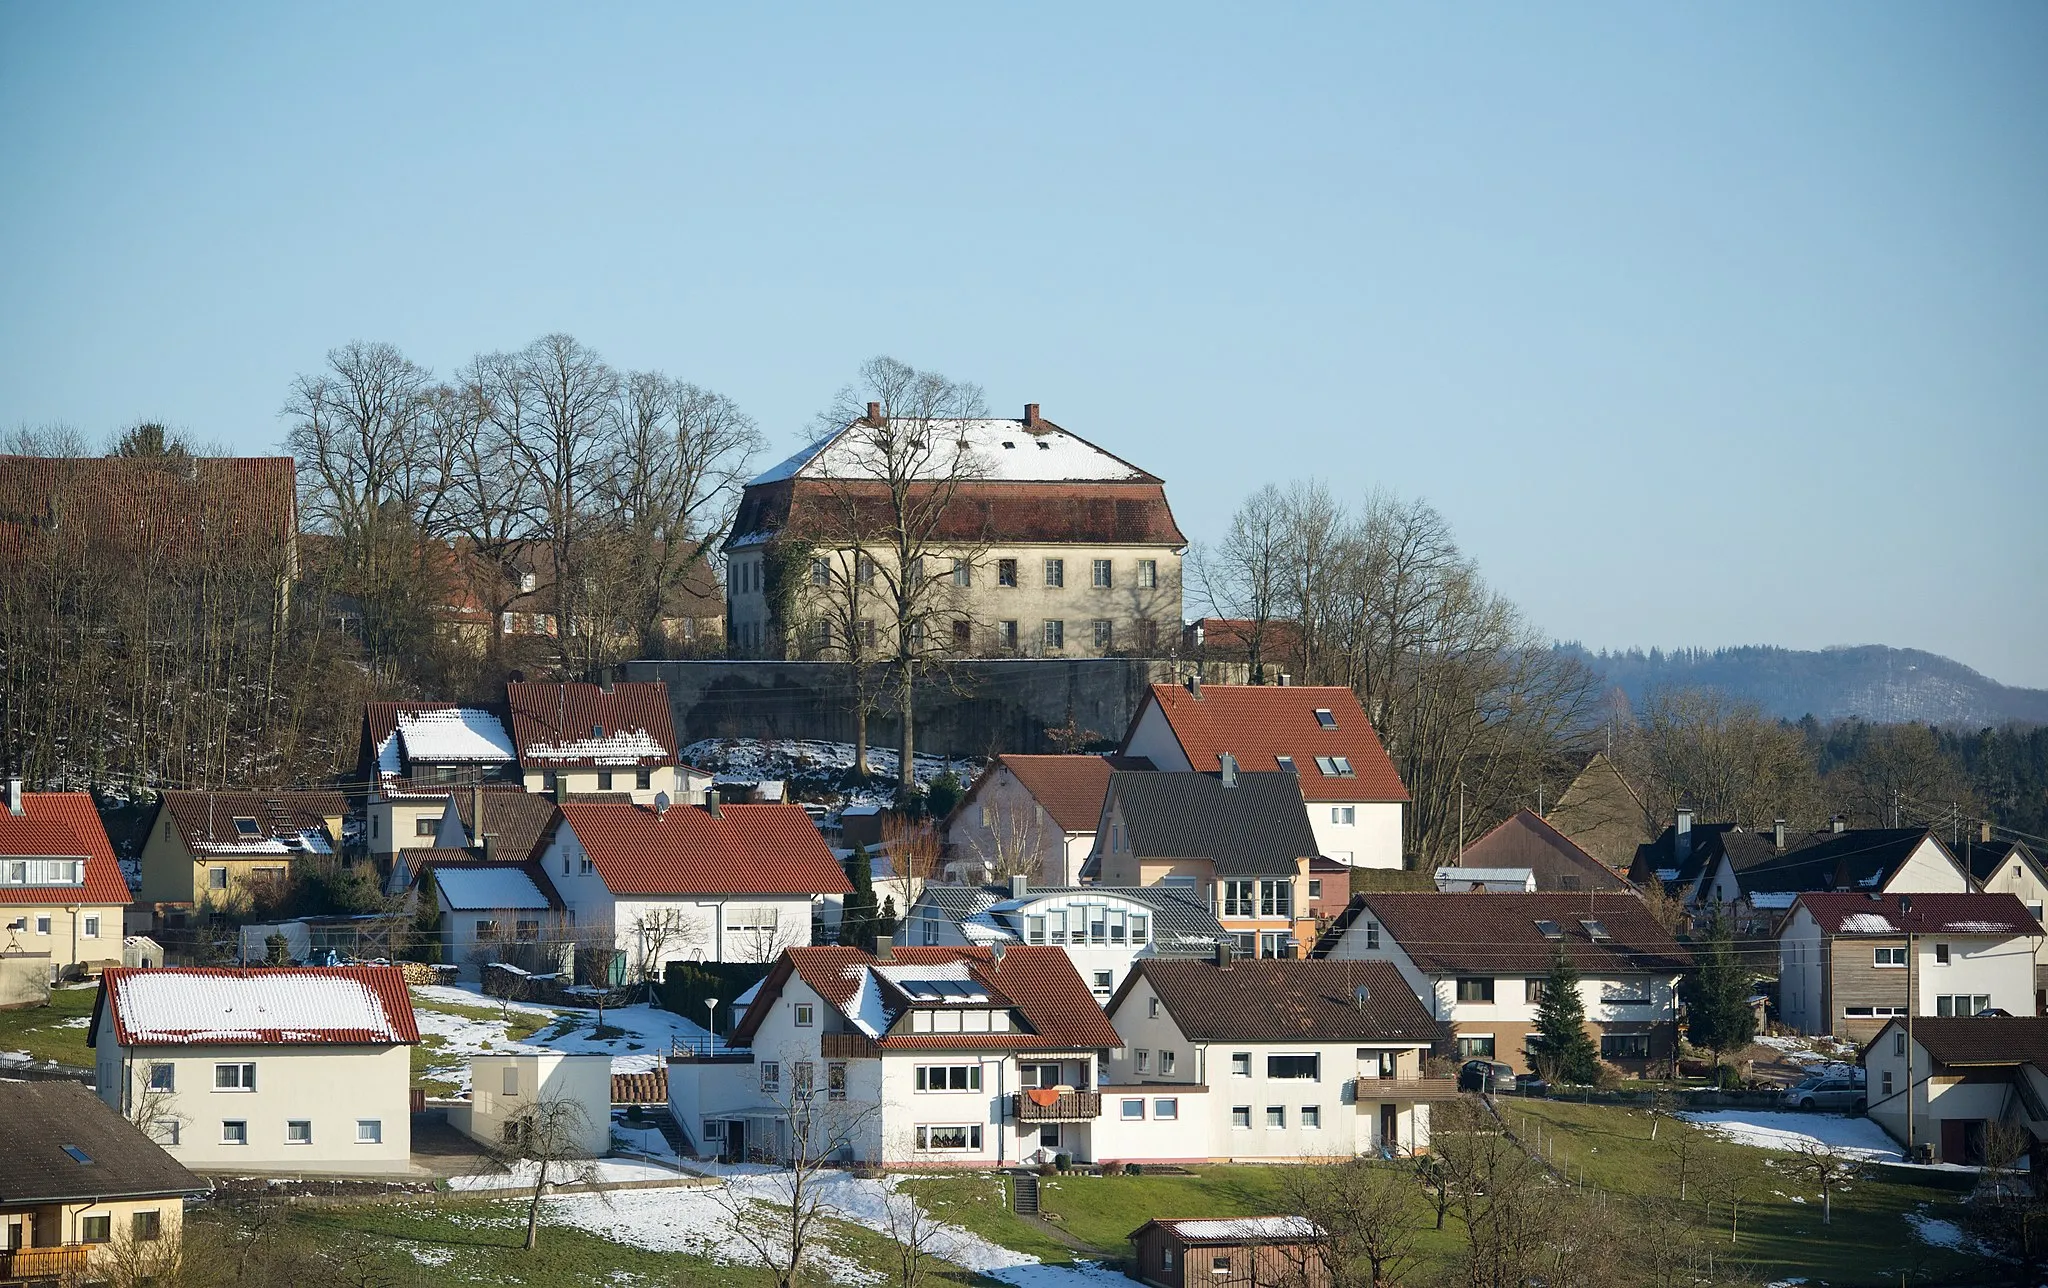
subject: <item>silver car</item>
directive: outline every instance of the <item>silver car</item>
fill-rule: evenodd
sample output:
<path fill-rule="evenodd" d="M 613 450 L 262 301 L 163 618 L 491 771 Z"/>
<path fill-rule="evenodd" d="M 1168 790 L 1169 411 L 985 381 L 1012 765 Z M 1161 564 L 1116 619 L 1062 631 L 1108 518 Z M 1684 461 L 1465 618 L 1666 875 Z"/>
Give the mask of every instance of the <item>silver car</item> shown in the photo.
<path fill-rule="evenodd" d="M 1803 1110 L 1821 1110 L 1839 1112 L 1863 1113 L 1867 1106 L 1866 1083 L 1859 1070 L 1854 1074 L 1842 1072 L 1811 1076 L 1784 1091 L 1784 1099 L 1788 1106 Z"/>

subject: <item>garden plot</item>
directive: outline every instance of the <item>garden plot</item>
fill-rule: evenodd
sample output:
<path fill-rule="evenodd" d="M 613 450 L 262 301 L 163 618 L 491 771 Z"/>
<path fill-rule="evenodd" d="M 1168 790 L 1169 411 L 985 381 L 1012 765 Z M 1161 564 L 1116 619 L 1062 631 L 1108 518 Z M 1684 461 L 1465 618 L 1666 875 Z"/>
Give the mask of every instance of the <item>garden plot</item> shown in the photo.
<path fill-rule="evenodd" d="M 600 1029 L 596 1010 L 548 1006 L 490 998 L 471 987 L 437 985 L 414 987 L 415 1012 L 422 1036 L 433 1040 L 429 1075 L 468 1091 L 468 1058 L 480 1054 L 513 1054 L 539 1051 L 610 1055 L 615 1074 L 659 1071 L 676 1044 L 702 1051 L 708 1042 L 722 1050 L 723 1041 L 714 1041 L 703 1027 L 665 1010 L 645 1004 L 605 1009 Z M 515 1038 L 509 1031 L 516 1022 L 521 1029 L 538 1028 Z"/>

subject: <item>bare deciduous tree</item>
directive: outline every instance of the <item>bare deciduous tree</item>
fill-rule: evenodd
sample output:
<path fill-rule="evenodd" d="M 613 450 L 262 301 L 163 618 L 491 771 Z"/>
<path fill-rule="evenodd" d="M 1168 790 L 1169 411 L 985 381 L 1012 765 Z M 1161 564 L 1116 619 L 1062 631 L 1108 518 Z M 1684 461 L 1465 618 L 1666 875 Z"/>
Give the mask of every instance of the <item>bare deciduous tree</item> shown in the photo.
<path fill-rule="evenodd" d="M 1035 881 L 1045 879 L 1045 860 L 1051 847 L 1064 847 L 1064 834 L 1049 825 L 1042 809 L 1034 800 L 997 799 L 988 803 L 987 822 L 970 833 L 969 846 L 982 865 L 982 879 L 999 882 L 1022 875 Z"/>
<path fill-rule="evenodd" d="M 1413 1170 L 1406 1166 L 1360 1160 L 1331 1165 L 1307 1165 L 1286 1170 L 1282 1179 L 1283 1204 L 1288 1213 L 1305 1218 L 1323 1231 L 1325 1239 L 1277 1242 L 1271 1251 L 1291 1268 L 1290 1281 L 1327 1288 L 1398 1288 L 1419 1260 L 1416 1243 L 1424 1212 Z"/>
<path fill-rule="evenodd" d="M 599 1168 L 583 1143 L 594 1127 L 589 1113 L 579 1101 L 544 1089 L 504 1121 L 502 1139 L 486 1146 L 486 1157 L 499 1168 L 516 1172 L 532 1169 L 534 1181 L 528 1204 L 524 1247 L 529 1251 L 537 1247 L 541 1204 L 550 1188 L 581 1183 L 604 1197 L 605 1191 L 598 1187 Z"/>
<path fill-rule="evenodd" d="M 1787 1160 L 1795 1172 L 1811 1182 L 1818 1188 L 1822 1203 L 1823 1225 L 1831 1225 L 1832 1209 L 1831 1203 L 1834 1190 L 1860 1176 L 1863 1169 L 1862 1160 L 1818 1140 L 1807 1140 L 1801 1144 Z"/>
<path fill-rule="evenodd" d="M 1274 620 L 1285 594 L 1284 569 L 1288 562 L 1282 495 L 1277 487 L 1268 483 L 1240 504 L 1224 537 L 1212 545 L 1197 546 L 1192 556 L 1197 583 L 1213 615 L 1245 622 L 1244 641 L 1252 682 L 1264 684 Z"/>

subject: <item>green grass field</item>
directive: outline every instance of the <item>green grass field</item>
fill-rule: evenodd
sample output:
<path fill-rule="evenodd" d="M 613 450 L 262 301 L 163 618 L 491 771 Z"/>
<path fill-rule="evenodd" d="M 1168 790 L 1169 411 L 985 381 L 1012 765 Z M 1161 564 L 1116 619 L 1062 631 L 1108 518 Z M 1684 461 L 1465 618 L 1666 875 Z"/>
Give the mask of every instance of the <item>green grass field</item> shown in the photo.
<path fill-rule="evenodd" d="M 93 1068 L 93 1052 L 86 1044 L 87 1028 L 77 1021 L 89 1020 L 98 991 L 96 987 L 52 989 L 49 1006 L 0 1012 L 0 1052 L 27 1051 L 36 1061 L 50 1061 L 81 1068 Z"/>

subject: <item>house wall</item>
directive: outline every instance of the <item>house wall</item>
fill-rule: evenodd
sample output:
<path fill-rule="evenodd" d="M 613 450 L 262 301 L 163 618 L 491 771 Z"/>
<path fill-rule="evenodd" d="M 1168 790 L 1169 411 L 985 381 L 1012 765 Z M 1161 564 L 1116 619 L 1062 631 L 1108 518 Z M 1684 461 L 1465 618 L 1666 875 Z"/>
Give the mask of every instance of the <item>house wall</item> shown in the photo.
<path fill-rule="evenodd" d="M 1404 805 L 1398 802 L 1336 801 L 1313 800 L 1306 802 L 1307 814 L 1321 854 L 1358 867 L 1393 869 L 1402 867 L 1402 830 Z M 1355 823 L 1340 822 L 1341 811 L 1348 808 L 1355 811 Z"/>
<path fill-rule="evenodd" d="M 51 982 L 74 975 L 79 963 L 120 962 L 122 953 L 124 905 L 9 903 L 0 898 L 0 951 L 16 950 L 31 954 L 47 954 Z"/>
<path fill-rule="evenodd" d="M 1818 924 L 1804 906 L 1796 906 L 1778 936 L 1780 983 L 1780 1020 L 1800 1033 L 1812 1035 L 1828 1031 L 1826 992 L 1827 946 Z"/>
<path fill-rule="evenodd" d="M 1022 849 L 1030 854 L 1033 868 L 1027 873 L 1033 880 L 1051 885 L 1078 884 L 1080 867 L 1092 848 L 1094 833 L 1066 834 L 1008 768 L 1000 765 L 977 788 L 973 799 L 950 821 L 945 839 L 955 859 L 980 859 L 992 877 L 997 859 Z"/>
<path fill-rule="evenodd" d="M 1847 1040 L 1866 1041 L 1883 1027 L 1887 1015 L 1850 1016 L 1851 1008 L 1912 1006 L 1916 1015 L 1938 1015 L 1940 997 L 1962 994 L 1990 996 L 1990 1006 L 2021 1016 L 2034 1014 L 2034 941 L 2031 937 L 1913 936 L 1912 1000 L 1907 1000 L 1908 970 L 1900 966 L 1876 966 L 1875 949 L 1907 946 L 1905 936 L 1833 936 L 1828 947 L 1829 978 L 1823 994 L 1828 1010 L 1813 1022 L 1830 1025 L 1802 1031 L 1830 1032 Z M 1951 958 L 1947 965 L 1937 964 L 1937 947 L 1946 944 Z"/>
<path fill-rule="evenodd" d="M 1164 1080 L 1133 1083 L 1112 1082 L 1100 1088 L 1103 1113 L 1093 1126 L 1094 1161 L 1195 1163 L 1212 1161 L 1215 1113 L 1209 1088 L 1201 1083 Z M 1140 1117 L 1127 1117 L 1126 1102 L 1138 1099 Z M 1161 1101 L 1171 1101 L 1172 1117 L 1160 1117 Z"/>
<path fill-rule="evenodd" d="M 402 850 L 433 848 L 437 843 L 438 822 L 447 806 L 448 796 L 444 794 L 425 796 L 408 794 L 402 797 L 372 797 L 366 808 L 366 844 L 373 855 L 387 856 Z M 433 830 L 423 836 L 419 832 L 419 824 L 423 819 L 428 821 Z"/>
<path fill-rule="evenodd" d="M 27 1203 L 0 1203 L 0 1249 L 84 1245 L 86 1217 L 110 1217 L 110 1242 L 90 1244 L 89 1264 L 95 1269 L 119 1267 L 128 1248 L 146 1249 L 151 1242 L 174 1248 L 182 1235 L 184 1195 L 131 1199 L 102 1199 L 84 1203 L 39 1204 Z M 158 1229 L 154 1240 L 135 1240 L 135 1216 L 146 1213 L 155 1215 Z"/>
<path fill-rule="evenodd" d="M 1972 881 L 1932 837 L 1924 839 L 1908 859 L 1901 863 L 1881 888 L 1886 893 L 1967 893 L 1975 889 Z"/>
<path fill-rule="evenodd" d="M 441 911 L 440 928 L 443 963 L 460 967 L 463 978 L 478 979 L 486 961 L 503 953 L 505 945 L 543 940 L 564 941 L 573 936 L 573 928 L 565 926 L 563 914 L 549 909 L 454 909 L 449 905 L 445 891 L 438 891 L 437 896 Z M 490 920 L 498 926 L 499 937 L 487 946 L 477 932 L 477 923 Z M 521 921 L 536 922 L 534 938 L 527 940 L 518 939 L 518 926 Z"/>
<path fill-rule="evenodd" d="M 471 1094 L 469 1110 L 460 1129 L 488 1147 L 504 1143 L 506 1126 L 538 1103 L 564 1101 L 574 1104 L 580 1111 L 573 1124 L 576 1150 L 581 1156 L 599 1157 L 609 1152 L 611 1141 L 611 1057 L 603 1054 L 586 1055 L 550 1052 L 512 1055 L 480 1055 L 471 1057 Z"/>
<path fill-rule="evenodd" d="M 595 769 L 523 770 L 522 780 L 527 792 L 535 794 L 580 793 L 606 792 L 629 795 L 634 803 L 652 806 L 658 794 L 666 793 L 673 803 L 697 798 L 714 783 L 711 776 L 688 766 L 656 766 L 648 769 L 649 787 L 637 787 L 638 766 L 627 766 L 608 770 Z"/>
<path fill-rule="evenodd" d="M 152 1117 L 156 1138 L 173 1157 L 193 1169 L 279 1173 L 403 1173 L 410 1163 L 410 1048 L 403 1045 L 377 1046 L 145 1046 L 125 1049 L 113 1043 L 110 1028 L 103 1029 L 96 1053 L 97 1088 L 102 1100 L 129 1117 Z M 255 1090 L 215 1090 L 215 1065 L 255 1063 Z M 147 1094 L 151 1064 L 173 1064 L 175 1089 L 161 1098 Z M 247 1123 L 247 1145 L 224 1144 L 222 1122 L 232 1120 Z M 311 1143 L 287 1143 L 287 1121 L 310 1121 Z M 380 1124 L 380 1142 L 359 1143 L 357 1125 L 362 1119 Z M 177 1142 L 168 1141 L 165 1125 L 176 1123 Z"/>

